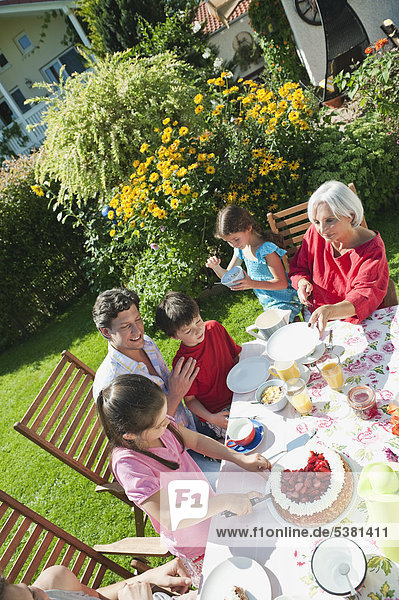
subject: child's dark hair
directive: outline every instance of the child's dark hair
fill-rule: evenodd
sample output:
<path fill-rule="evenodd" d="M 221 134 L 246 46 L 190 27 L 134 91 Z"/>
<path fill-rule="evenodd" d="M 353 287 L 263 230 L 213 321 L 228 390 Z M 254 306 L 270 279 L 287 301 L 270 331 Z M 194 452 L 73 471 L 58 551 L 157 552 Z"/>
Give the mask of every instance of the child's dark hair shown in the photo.
<path fill-rule="evenodd" d="M 247 231 L 252 225 L 252 229 L 257 233 L 259 237 L 265 241 L 270 241 L 281 246 L 282 242 L 281 237 L 269 230 L 264 230 L 256 219 L 243 207 L 231 204 L 226 206 L 218 212 L 216 224 L 215 237 L 222 238 L 238 232 Z"/>
<path fill-rule="evenodd" d="M 195 318 L 199 316 L 199 309 L 198 305 L 194 299 L 188 295 L 180 292 L 169 291 L 165 296 L 158 306 L 156 312 L 155 320 L 157 325 L 167 336 L 171 337 L 175 336 L 176 332 L 183 327 L 190 324 Z"/>
<path fill-rule="evenodd" d="M 97 401 L 97 408 L 104 429 L 110 443 L 111 449 L 118 447 L 127 447 L 152 458 L 171 469 L 175 471 L 179 467 L 178 463 L 157 456 L 148 450 L 139 447 L 134 440 L 126 440 L 123 436 L 127 433 L 141 434 L 145 430 L 152 427 L 165 402 L 166 396 L 160 387 L 150 379 L 141 375 L 131 374 L 117 376 L 110 385 L 100 392 Z M 169 424 L 168 428 L 181 444 L 183 453 L 184 449 L 183 439 L 176 428 Z"/>
<path fill-rule="evenodd" d="M 0 572 L 0 600 L 4 600 L 5 598 L 5 591 L 8 584 L 2 572 Z"/>

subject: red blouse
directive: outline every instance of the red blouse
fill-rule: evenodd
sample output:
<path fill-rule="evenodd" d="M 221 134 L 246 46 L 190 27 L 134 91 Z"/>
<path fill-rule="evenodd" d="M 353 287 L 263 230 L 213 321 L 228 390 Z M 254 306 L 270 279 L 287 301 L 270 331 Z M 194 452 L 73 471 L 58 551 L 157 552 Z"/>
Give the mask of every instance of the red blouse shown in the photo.
<path fill-rule="evenodd" d="M 305 235 L 301 246 L 291 261 L 289 276 L 294 287 L 298 290 L 298 283 L 301 278 L 305 278 L 313 284 L 313 291 L 309 299 L 311 303 L 310 309 L 312 313 L 319 306 L 337 303 L 345 300 L 351 302 L 356 310 L 356 315 L 345 320 L 354 323 L 358 323 L 365 319 L 375 310 L 383 306 L 383 300 L 387 291 L 389 276 L 389 271 L 384 244 L 378 232 L 374 238 L 355 248 L 348 250 L 340 256 L 334 256 L 334 246 L 317 233 L 315 226 L 311 225 Z"/>

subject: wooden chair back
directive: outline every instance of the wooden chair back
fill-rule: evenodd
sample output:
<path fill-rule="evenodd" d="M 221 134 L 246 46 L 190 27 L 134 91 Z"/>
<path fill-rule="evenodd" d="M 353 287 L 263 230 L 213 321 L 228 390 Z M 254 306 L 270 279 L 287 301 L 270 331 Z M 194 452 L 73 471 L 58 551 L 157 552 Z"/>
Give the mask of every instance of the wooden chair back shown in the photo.
<path fill-rule="evenodd" d="M 92 388 L 95 372 L 68 351 L 64 350 L 61 359 L 22 419 L 14 425 L 15 430 L 34 442 L 42 448 L 98 485 L 101 491 L 105 489 L 134 508 L 136 531 L 136 536 L 143 536 L 145 524 L 144 513 L 127 498 L 121 486 L 114 481 L 109 465 L 109 445 L 98 415 L 93 397 Z"/>
<path fill-rule="evenodd" d="M 275 213 L 268 213 L 267 217 L 269 225 L 272 231 L 280 236 L 284 250 L 288 253 L 281 258 L 287 271 L 289 270 L 289 262 L 292 258 L 301 244 L 304 236 L 311 223 L 308 218 L 307 210 L 308 206 L 308 201 L 302 203 Z M 353 192 L 357 194 L 354 184 L 350 183 L 348 186 Z M 365 219 L 363 219 L 362 226 L 367 227 Z"/>
<path fill-rule="evenodd" d="M 9 583 L 20 582 L 30 585 L 45 568 L 56 564 L 60 564 L 72 570 L 81 582 L 87 586 L 96 589 L 101 586 L 104 576 L 110 571 L 125 579 L 130 577 L 134 574 L 98 552 L 16 500 L 0 489 L 0 569 L 5 575 Z"/>

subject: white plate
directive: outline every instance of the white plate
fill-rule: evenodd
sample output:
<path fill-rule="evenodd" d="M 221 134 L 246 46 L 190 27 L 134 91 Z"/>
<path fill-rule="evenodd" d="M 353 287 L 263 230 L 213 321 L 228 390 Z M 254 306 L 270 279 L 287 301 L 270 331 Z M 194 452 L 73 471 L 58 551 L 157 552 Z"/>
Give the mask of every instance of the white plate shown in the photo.
<path fill-rule="evenodd" d="M 341 522 L 351 512 L 358 500 L 357 490 L 359 477 L 358 468 L 357 464 L 353 462 L 351 458 L 346 455 L 343 456 L 349 465 L 352 471 L 353 479 L 353 492 L 352 497 L 348 505 L 341 514 L 337 516 L 334 520 L 322 525 L 325 527 L 331 527 Z M 306 455 L 306 443 L 305 445 L 290 452 L 283 455 L 277 462 L 273 464 L 272 470 L 277 465 L 281 465 L 285 469 L 296 469 L 304 465 L 301 456 L 306 456 L 305 462 L 307 460 L 308 452 Z M 283 525 L 294 525 L 290 522 L 285 520 L 277 511 L 273 503 L 271 498 L 267 498 L 267 503 L 271 514 L 277 522 Z M 267 493 L 270 493 L 270 484 L 268 481 L 267 488 Z M 312 529 L 315 527 L 306 525 L 305 528 Z M 300 528 L 302 526 L 296 525 L 295 526 Z"/>
<path fill-rule="evenodd" d="M 311 568 L 316 581 L 321 588 L 331 594 L 350 596 L 350 587 L 347 577 L 343 575 L 339 572 L 339 565 L 346 562 L 350 568 L 348 575 L 354 588 L 358 588 L 363 583 L 367 570 L 367 561 L 364 553 L 360 547 L 353 540 L 345 538 L 329 538 L 318 544 L 318 545 L 313 553 L 311 563 Z"/>
<path fill-rule="evenodd" d="M 270 365 L 269 360 L 262 356 L 257 357 L 250 357 L 238 362 L 230 371 L 227 376 L 226 382 L 229 389 L 234 392 L 240 393 L 244 393 L 252 391 L 258 388 L 260 384 L 267 380 L 270 374 L 268 370 Z"/>
<path fill-rule="evenodd" d="M 325 348 L 325 343 L 321 343 L 316 346 L 316 347 L 314 351 L 310 354 L 299 359 L 297 360 L 304 365 L 310 365 L 316 362 L 323 355 Z"/>
<path fill-rule="evenodd" d="M 308 323 L 302 322 L 296 322 L 284 326 L 273 333 L 267 342 L 266 352 L 269 357 L 276 361 L 287 361 L 296 360 L 305 356 L 313 352 L 319 340 L 319 333 L 317 328 L 309 327 Z"/>
<path fill-rule="evenodd" d="M 237 586 L 242 587 L 248 596 L 249 600 L 271 600 L 271 589 L 269 579 L 264 569 L 255 561 L 247 557 L 234 556 L 224 561 L 214 568 L 205 581 L 200 596 L 200 600 L 222 600 L 229 597 L 232 587 Z"/>

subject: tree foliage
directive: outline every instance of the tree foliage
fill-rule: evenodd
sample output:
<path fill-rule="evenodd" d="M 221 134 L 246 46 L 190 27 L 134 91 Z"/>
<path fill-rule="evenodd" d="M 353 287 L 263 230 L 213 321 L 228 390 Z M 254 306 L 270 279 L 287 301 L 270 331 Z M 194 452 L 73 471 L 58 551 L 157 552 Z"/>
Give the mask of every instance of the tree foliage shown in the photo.
<path fill-rule="evenodd" d="M 189 66 L 168 53 L 147 58 L 131 58 L 127 52 L 116 54 L 92 64 L 89 71 L 71 76 L 64 82 L 46 86 L 53 95 L 39 99 L 46 102 L 47 106 L 42 119 L 47 126 L 47 136 L 42 148 L 39 170 L 40 179 L 50 178 L 60 183 L 59 202 L 69 204 L 74 197 L 80 202 L 96 196 L 101 204 L 103 197 L 111 191 L 115 184 L 129 176 L 133 161 L 140 156 L 139 150 L 143 140 L 155 138 L 154 123 L 159 123 L 165 114 L 185 123 L 191 115 L 191 100 L 197 91 L 192 85 L 193 71 Z"/>
<path fill-rule="evenodd" d="M 149 23 L 154 24 L 165 19 L 164 3 L 157 0 L 82 0 L 79 7 L 79 13 L 87 24 L 94 51 L 101 55 L 123 51 L 132 47 L 139 42 L 137 29 L 139 16 L 143 18 Z"/>

